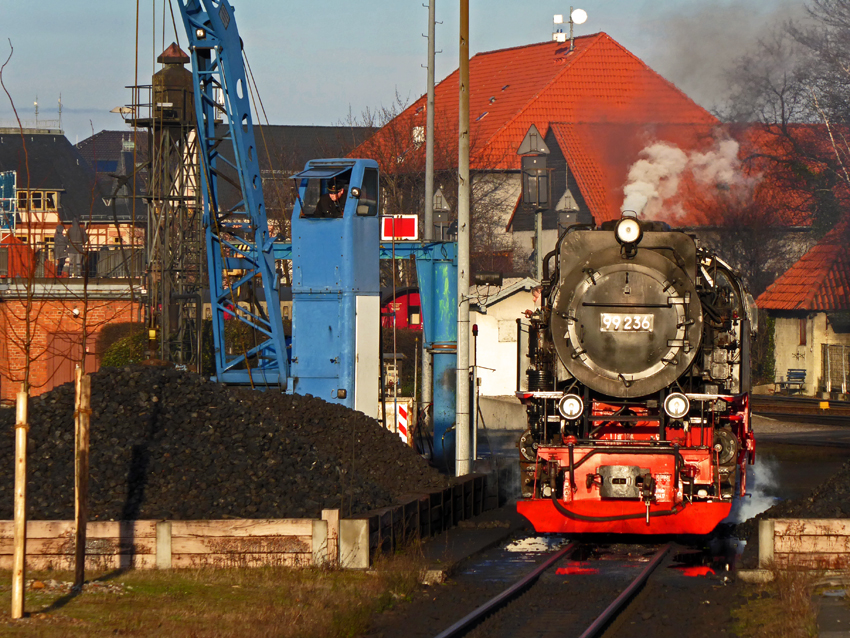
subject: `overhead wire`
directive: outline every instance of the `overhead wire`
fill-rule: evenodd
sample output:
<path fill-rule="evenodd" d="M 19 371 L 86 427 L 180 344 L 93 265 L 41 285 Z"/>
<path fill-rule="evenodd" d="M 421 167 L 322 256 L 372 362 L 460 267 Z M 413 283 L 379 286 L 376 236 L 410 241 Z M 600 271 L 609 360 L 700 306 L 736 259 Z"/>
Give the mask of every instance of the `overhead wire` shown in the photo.
<path fill-rule="evenodd" d="M 171 16 L 174 31 L 175 39 L 176 44 L 180 47 L 179 33 L 176 24 L 175 16 L 174 14 L 172 1 L 168 0 L 168 4 Z"/>

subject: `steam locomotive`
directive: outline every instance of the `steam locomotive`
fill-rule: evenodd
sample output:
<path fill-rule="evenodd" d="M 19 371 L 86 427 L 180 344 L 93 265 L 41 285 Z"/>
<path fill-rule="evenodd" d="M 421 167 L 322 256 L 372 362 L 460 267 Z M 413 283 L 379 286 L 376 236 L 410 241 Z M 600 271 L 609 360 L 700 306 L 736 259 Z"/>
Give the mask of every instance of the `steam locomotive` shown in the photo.
<path fill-rule="evenodd" d="M 707 534 L 729 514 L 734 495 L 745 493 L 746 463 L 754 463 L 755 443 L 750 422 L 750 339 L 758 324 L 754 300 L 732 268 L 718 256 L 700 247 L 692 235 L 670 229 L 665 223 L 640 220 L 631 212 L 598 228 L 572 226 L 560 236 L 555 250 L 545 257 L 540 309 L 528 313 L 527 389 L 517 393 L 527 409 L 528 427 L 519 440 L 521 497 L 516 508 L 541 532 L 651 534 Z"/>

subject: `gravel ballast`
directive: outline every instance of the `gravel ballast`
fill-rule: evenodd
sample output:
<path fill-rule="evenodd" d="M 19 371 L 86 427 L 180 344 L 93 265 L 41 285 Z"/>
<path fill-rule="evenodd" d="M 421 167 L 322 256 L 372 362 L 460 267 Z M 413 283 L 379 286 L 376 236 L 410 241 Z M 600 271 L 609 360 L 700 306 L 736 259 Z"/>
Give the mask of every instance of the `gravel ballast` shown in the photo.
<path fill-rule="evenodd" d="M 322 509 L 340 508 L 344 516 L 394 504 L 401 496 L 445 488 L 450 482 L 394 435 L 365 414 L 313 397 L 226 387 L 203 380 L 200 376 L 166 367 L 134 366 L 123 368 L 106 368 L 92 375 L 92 395 L 89 520 L 264 518 L 320 517 Z M 74 516 L 74 385 L 66 384 L 31 400 L 29 412 L 27 517 L 34 520 L 69 520 Z M 14 478 L 14 410 L 0 410 L 3 432 L 0 448 L 0 519 L 11 519 Z"/>

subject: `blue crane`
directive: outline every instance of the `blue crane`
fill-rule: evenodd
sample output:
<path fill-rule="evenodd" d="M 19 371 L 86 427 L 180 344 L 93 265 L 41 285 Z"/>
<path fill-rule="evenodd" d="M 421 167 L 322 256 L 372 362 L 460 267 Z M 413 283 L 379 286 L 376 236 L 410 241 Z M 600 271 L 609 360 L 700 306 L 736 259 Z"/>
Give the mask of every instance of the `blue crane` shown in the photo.
<path fill-rule="evenodd" d="M 434 395 L 435 457 L 453 459 L 454 383 L 456 328 L 456 244 L 447 242 L 396 244 L 396 251 L 379 246 L 380 191 L 378 165 L 372 160 L 342 158 L 311 161 L 294 177 L 298 194 L 292 221 L 292 244 L 283 243 L 269 233 L 240 36 L 229 0 L 183 0 L 178 3 L 189 40 L 192 64 L 202 195 L 217 380 L 231 384 L 249 384 L 260 389 L 274 387 L 291 393 L 310 394 L 377 416 L 380 357 L 379 259 L 415 256 L 425 314 L 425 340 L 435 353 Z M 275 259 L 292 259 L 293 276 L 293 348 L 290 354 L 284 334 Z M 250 348 L 228 354 L 225 339 L 225 318 L 236 318 L 260 336 Z M 225 210 L 218 201 L 218 181 L 221 169 L 238 174 L 242 200 Z M 255 286 L 260 281 L 266 306 L 244 304 L 239 288 Z M 342 185 L 346 194 L 333 211 L 320 211 L 319 202 Z M 218 152 L 222 142 L 233 144 L 233 163 Z M 227 131 L 216 135 L 218 115 L 226 115 Z"/>
<path fill-rule="evenodd" d="M 270 235 L 265 206 L 241 43 L 230 3 L 226 0 L 181 0 L 178 4 L 188 36 L 192 62 L 203 209 L 217 380 L 227 383 L 285 387 L 290 372 L 279 300 L 279 279 L 276 273 L 272 248 L 275 238 Z M 218 187 L 219 174 L 226 164 L 238 174 L 242 198 L 234 207 L 225 209 L 220 206 Z M 231 316 L 247 326 L 253 341 L 230 355 L 225 346 L 225 318 Z M 266 309 L 240 302 L 239 288 L 252 286 L 261 284 Z M 216 122 L 222 107 L 216 101 L 217 94 L 222 97 L 228 128 L 223 137 L 216 137 Z M 228 141 L 232 144 L 234 159 L 232 164 L 218 152 L 221 144 Z M 227 278 L 226 271 L 240 273 Z"/>
<path fill-rule="evenodd" d="M 292 221 L 293 244 L 285 246 L 269 233 L 241 43 L 233 11 L 228 0 L 188 0 L 178 3 L 189 40 L 192 64 L 203 208 L 217 381 L 312 395 L 377 415 L 380 356 L 379 257 L 379 175 L 376 161 L 353 159 L 312 160 L 298 176 L 299 194 Z M 290 352 L 284 332 L 275 259 L 292 259 L 293 277 L 293 332 L 298 332 Z M 223 171 L 238 174 L 242 199 L 231 208 L 222 208 L 217 188 Z M 233 344 L 226 343 L 225 320 L 231 318 L 246 325 L 254 342 L 234 352 Z M 316 207 L 322 199 L 326 203 L 337 184 L 346 186 L 345 198 L 318 214 Z M 220 153 L 222 143 L 233 145 L 233 163 Z M 245 302 L 245 297 L 256 300 L 260 286 L 265 304 Z M 216 124 L 222 114 L 228 123 L 225 134 Z"/>

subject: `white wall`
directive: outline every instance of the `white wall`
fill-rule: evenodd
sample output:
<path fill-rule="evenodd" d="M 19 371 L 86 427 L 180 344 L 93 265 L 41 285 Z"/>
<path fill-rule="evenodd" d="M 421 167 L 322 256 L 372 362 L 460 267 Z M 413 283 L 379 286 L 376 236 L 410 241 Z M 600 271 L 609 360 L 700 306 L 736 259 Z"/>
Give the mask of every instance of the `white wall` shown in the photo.
<path fill-rule="evenodd" d="M 517 352 L 517 329 L 516 320 L 521 317 L 525 310 L 536 308 L 531 291 L 519 291 L 489 307 L 486 314 L 471 311 L 470 322 L 478 325 L 479 333 L 477 340 L 477 360 L 481 382 L 479 393 L 484 396 L 501 396 L 512 395 L 516 388 Z M 470 343 L 474 343 L 471 334 Z"/>
<path fill-rule="evenodd" d="M 850 345 L 850 334 L 836 334 L 828 323 L 826 313 L 813 313 L 806 318 L 806 345 L 800 345 L 800 317 L 776 317 L 774 331 L 775 355 L 775 372 L 777 380 L 785 377 L 788 369 L 806 369 L 806 382 L 804 388 L 804 394 L 813 395 L 821 390 L 823 373 L 822 344 L 833 344 Z"/>

